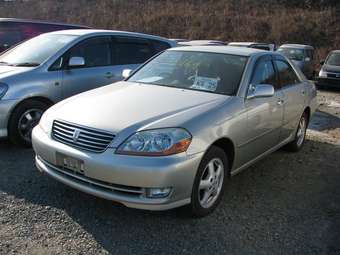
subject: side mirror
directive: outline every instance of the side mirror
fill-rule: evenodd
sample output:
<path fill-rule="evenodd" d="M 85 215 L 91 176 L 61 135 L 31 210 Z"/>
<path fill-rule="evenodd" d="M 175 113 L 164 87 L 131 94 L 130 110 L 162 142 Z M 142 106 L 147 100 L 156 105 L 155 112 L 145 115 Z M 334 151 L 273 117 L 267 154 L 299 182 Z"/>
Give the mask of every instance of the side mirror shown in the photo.
<path fill-rule="evenodd" d="M 253 85 L 251 84 L 248 91 L 247 99 L 257 98 L 268 97 L 272 97 L 274 94 L 275 93 L 274 88 L 272 85 L 266 84 Z"/>
<path fill-rule="evenodd" d="M 310 57 L 306 57 L 305 60 L 307 62 L 311 61 L 311 58 Z"/>
<path fill-rule="evenodd" d="M 124 69 L 122 72 L 122 76 L 125 80 L 126 79 L 131 75 L 132 71 L 131 69 Z"/>
<path fill-rule="evenodd" d="M 325 64 L 325 60 L 321 60 L 320 63 L 320 65 L 324 65 Z"/>
<path fill-rule="evenodd" d="M 69 60 L 68 66 L 71 67 L 80 67 L 85 65 L 85 59 L 82 57 L 71 57 Z"/>

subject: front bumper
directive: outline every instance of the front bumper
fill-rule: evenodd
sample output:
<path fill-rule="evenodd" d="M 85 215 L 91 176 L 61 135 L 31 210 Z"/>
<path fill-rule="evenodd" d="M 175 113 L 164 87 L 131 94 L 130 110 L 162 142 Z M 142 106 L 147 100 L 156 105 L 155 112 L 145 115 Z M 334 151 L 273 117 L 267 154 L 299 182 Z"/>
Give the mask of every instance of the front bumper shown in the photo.
<path fill-rule="evenodd" d="M 331 87 L 340 88 L 340 78 L 332 78 L 328 77 L 322 78 L 324 77 L 318 77 L 316 81 L 316 85 L 321 87 L 324 86 Z"/>
<path fill-rule="evenodd" d="M 150 210 L 165 210 L 181 206 L 190 203 L 191 192 L 196 172 L 202 157 L 203 153 L 198 154 L 188 157 L 186 153 L 165 157 L 147 157 L 120 155 L 114 153 L 115 148 L 108 148 L 104 153 L 94 153 L 82 151 L 53 140 L 38 126 L 33 130 L 32 137 L 33 147 L 36 153 L 36 165 L 38 169 L 59 181 L 78 190 L 106 199 L 115 201 L 123 204 L 128 207 Z M 62 169 L 56 166 L 56 156 L 57 152 L 84 161 L 84 173 L 81 175 L 68 170 Z M 144 195 L 147 188 L 162 188 L 164 187 L 172 187 L 171 193 L 166 198 L 149 198 Z"/>
<path fill-rule="evenodd" d="M 6 138 L 8 134 L 7 128 L 8 126 L 8 122 L 10 114 L 15 106 L 17 104 L 18 100 L 0 100 L 0 138 Z"/>

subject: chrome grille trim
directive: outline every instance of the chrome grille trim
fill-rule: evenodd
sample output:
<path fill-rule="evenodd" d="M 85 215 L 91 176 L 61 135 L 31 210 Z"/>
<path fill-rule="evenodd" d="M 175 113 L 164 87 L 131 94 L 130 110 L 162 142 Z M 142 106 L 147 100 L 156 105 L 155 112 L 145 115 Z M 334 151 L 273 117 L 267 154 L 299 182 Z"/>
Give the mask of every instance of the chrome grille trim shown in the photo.
<path fill-rule="evenodd" d="M 53 122 L 52 133 L 52 138 L 57 141 L 70 146 L 80 149 L 98 153 L 105 151 L 109 145 L 113 140 L 116 136 L 114 134 L 104 131 L 85 127 L 71 123 L 66 122 L 64 121 L 56 120 Z"/>

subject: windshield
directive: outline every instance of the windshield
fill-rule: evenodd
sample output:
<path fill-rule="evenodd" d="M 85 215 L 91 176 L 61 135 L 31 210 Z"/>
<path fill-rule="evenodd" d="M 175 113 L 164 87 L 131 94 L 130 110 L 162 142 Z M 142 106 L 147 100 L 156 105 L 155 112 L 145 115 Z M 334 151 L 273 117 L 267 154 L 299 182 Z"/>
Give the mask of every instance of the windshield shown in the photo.
<path fill-rule="evenodd" d="M 279 48 L 278 51 L 279 52 L 287 57 L 292 60 L 302 61 L 304 58 L 304 51 L 303 49 L 285 48 Z"/>
<path fill-rule="evenodd" d="M 75 36 L 71 35 L 50 34 L 46 34 L 34 38 L 22 43 L 13 49 L 7 52 L 0 56 L 0 65 L 26 66 L 38 66 L 46 60 L 71 41 L 75 39 Z"/>
<path fill-rule="evenodd" d="M 228 95 L 236 95 L 248 57 L 216 53 L 181 51 L 166 51 L 145 65 L 127 80 L 134 82 L 174 87 L 178 88 L 196 90 Z"/>
<path fill-rule="evenodd" d="M 340 53 L 331 53 L 327 60 L 326 64 L 329 65 L 340 66 Z"/>

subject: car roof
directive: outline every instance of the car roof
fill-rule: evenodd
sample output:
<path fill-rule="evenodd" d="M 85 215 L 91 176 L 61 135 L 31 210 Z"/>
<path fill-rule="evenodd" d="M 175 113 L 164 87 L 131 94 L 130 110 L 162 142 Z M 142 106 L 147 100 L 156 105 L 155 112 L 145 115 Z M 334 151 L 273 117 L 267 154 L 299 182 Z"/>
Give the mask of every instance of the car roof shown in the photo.
<path fill-rule="evenodd" d="M 309 45 L 297 44 L 284 44 L 279 47 L 280 48 L 291 48 L 306 49 L 313 49 L 315 48 Z"/>
<path fill-rule="evenodd" d="M 51 32 L 48 34 L 55 34 L 70 35 L 79 36 L 98 35 L 127 35 L 141 37 L 145 38 L 158 40 L 167 42 L 173 46 L 177 43 L 173 41 L 162 37 L 151 35 L 140 33 L 123 31 L 113 30 L 109 30 L 89 29 L 70 29 L 68 30 L 63 30 Z"/>
<path fill-rule="evenodd" d="M 3 22 L 12 22 L 17 23 L 15 22 L 26 23 L 44 24 L 51 25 L 56 25 L 69 26 L 73 26 L 83 28 L 90 28 L 90 27 L 82 25 L 73 24 L 65 23 L 54 22 L 38 20 L 26 19 L 8 18 L 0 18 L 0 23 Z"/>
<path fill-rule="evenodd" d="M 340 53 L 340 50 L 333 50 L 329 53 L 338 53 L 336 54 Z"/>
<path fill-rule="evenodd" d="M 193 40 L 189 41 L 179 42 L 180 45 L 195 46 L 199 46 L 201 45 L 202 46 L 211 44 L 209 45 L 226 45 L 223 41 L 213 40 Z"/>
<path fill-rule="evenodd" d="M 260 45 L 273 45 L 269 43 L 250 42 L 231 42 L 229 43 L 228 44 L 228 45 L 233 46 L 245 46 Z"/>
<path fill-rule="evenodd" d="M 249 56 L 257 54 L 263 54 L 268 53 L 266 54 L 273 53 L 266 51 L 262 50 L 253 48 L 242 47 L 228 46 L 224 46 L 222 45 L 217 47 L 215 46 L 195 46 L 179 47 L 168 49 L 170 51 L 191 51 L 202 52 L 219 53 L 235 55 L 244 56 Z"/>

